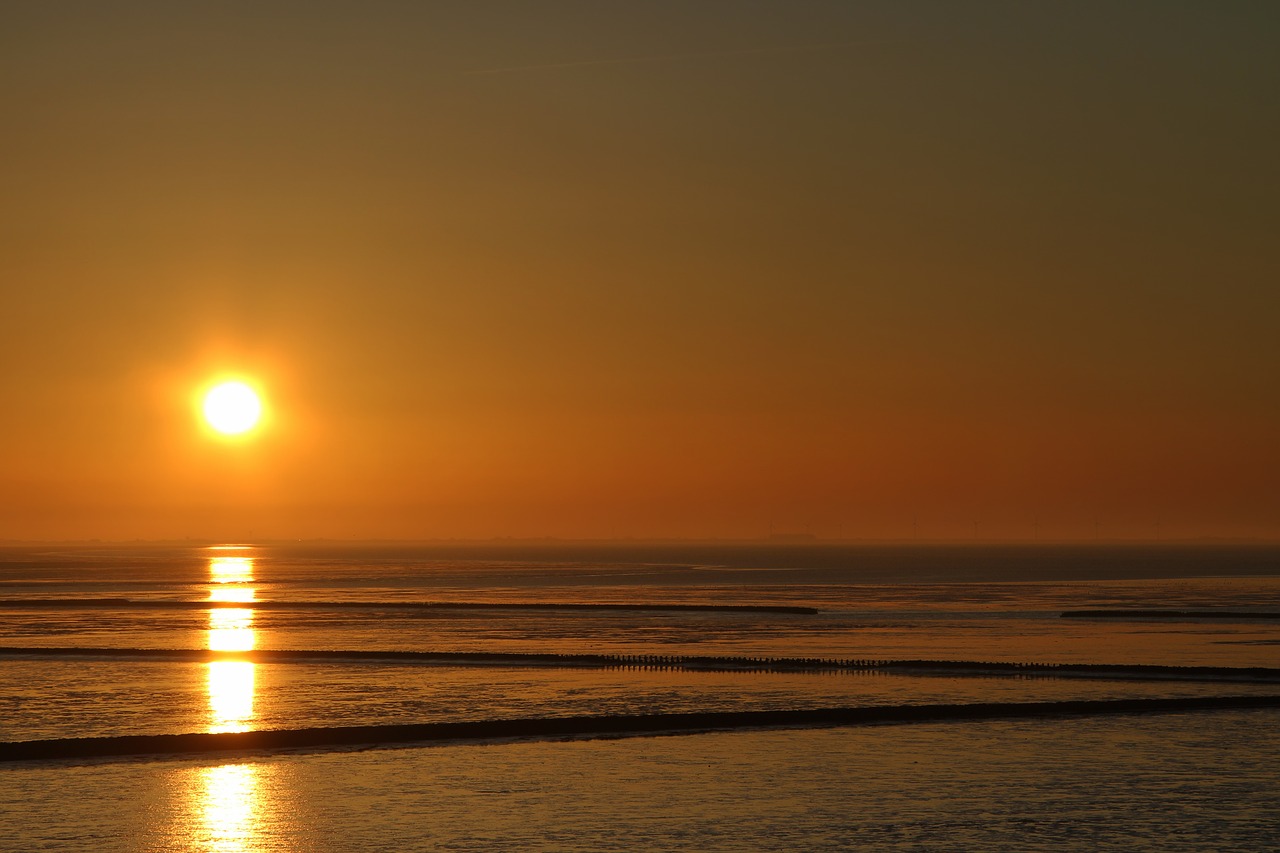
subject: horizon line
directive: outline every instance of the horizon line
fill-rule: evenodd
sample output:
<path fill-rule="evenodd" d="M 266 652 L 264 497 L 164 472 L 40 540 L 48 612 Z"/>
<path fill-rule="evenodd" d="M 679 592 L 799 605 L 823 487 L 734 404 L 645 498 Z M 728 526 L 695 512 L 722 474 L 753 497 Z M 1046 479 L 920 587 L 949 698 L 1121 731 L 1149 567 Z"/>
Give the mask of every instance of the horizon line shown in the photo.
<path fill-rule="evenodd" d="M 0 547 L 126 545 L 178 545 L 194 547 L 250 547 L 297 544 L 437 545 L 533 545 L 546 544 L 589 545 L 752 545 L 783 547 L 826 546 L 1037 546 L 1052 547 L 1075 546 L 1147 546 L 1203 544 L 1280 546 L 1280 536 L 1224 536 L 1065 538 L 879 537 L 827 537 L 795 534 L 785 535 L 774 534 L 755 537 L 575 537 L 549 536 L 437 537 L 269 537 L 250 539 L 232 539 L 212 537 L 148 538 L 107 538 L 97 537 L 34 539 L 0 538 Z"/>

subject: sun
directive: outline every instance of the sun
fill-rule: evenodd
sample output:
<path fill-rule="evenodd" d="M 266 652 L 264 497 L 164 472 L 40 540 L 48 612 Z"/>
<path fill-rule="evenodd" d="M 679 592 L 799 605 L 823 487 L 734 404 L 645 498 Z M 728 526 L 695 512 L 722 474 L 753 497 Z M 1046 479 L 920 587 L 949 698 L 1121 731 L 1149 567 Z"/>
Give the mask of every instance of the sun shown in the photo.
<path fill-rule="evenodd" d="M 202 410 L 206 421 L 212 429 L 225 435 L 240 435 L 250 430 L 259 422 L 262 412 L 262 405 L 257 393 L 245 383 L 238 381 L 229 381 L 218 384 L 207 392 L 203 400 Z"/>

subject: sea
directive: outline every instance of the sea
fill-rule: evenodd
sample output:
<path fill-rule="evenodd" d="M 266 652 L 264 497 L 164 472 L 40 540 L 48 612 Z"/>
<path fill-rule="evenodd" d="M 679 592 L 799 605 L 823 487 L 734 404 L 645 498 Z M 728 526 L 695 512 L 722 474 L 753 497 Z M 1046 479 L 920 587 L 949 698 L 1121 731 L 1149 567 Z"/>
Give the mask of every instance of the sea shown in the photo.
<path fill-rule="evenodd" d="M 1280 838 L 1280 545 L 1202 543 L 1051 545 L 798 543 L 503 543 L 354 544 L 330 542 L 0 547 L 0 851 L 776 850 L 1275 850 Z M 813 723 L 792 712 L 855 708 L 848 720 Z M 433 724 L 486 723 L 455 736 Z M 368 735 L 326 742 L 329 733 L 355 728 Z M 272 738 L 283 732 L 304 732 L 307 745 Z M 546 720 L 571 724 L 548 734 Z"/>

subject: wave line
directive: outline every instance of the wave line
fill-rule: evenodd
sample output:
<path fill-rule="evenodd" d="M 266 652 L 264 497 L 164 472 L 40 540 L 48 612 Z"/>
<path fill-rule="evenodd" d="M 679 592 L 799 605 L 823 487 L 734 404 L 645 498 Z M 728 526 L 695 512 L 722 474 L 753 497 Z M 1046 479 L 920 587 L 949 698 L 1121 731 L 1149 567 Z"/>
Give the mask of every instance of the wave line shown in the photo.
<path fill-rule="evenodd" d="M 67 738 L 0 743 L 0 762 L 39 761 L 240 752 L 271 753 L 289 750 L 309 750 L 468 741 L 490 742 L 513 739 L 550 739 L 664 735 L 767 728 L 823 728 L 889 724 L 1191 712 L 1248 709 L 1280 709 L 1280 696 L 1220 696 L 1166 699 L 1083 700 L 1050 702 L 946 704 L 750 711 L 700 712 L 538 718 L 251 731 L 238 733 L 203 733 Z"/>
<path fill-rule="evenodd" d="M 0 608 L 15 609 L 60 609 L 65 608 L 206 610 L 220 608 L 267 610 L 321 610 L 325 609 L 480 610 L 646 611 L 774 613 L 813 615 L 819 613 L 818 608 L 789 605 L 730 605 L 674 603 L 607 602 L 599 603 L 527 602 L 385 601 L 308 601 L 262 600 L 235 602 L 205 600 L 102 598 L 40 598 L 36 599 L 0 599 Z"/>
<path fill-rule="evenodd" d="M 564 668 L 655 668 L 724 671 L 781 672 L 855 671 L 900 672 L 925 675 L 958 675 L 1036 677 L 1072 677 L 1131 680 L 1230 681 L 1253 683 L 1280 683 L 1280 668 L 1201 666 L 1175 666 L 1140 664 L 1000 662 L 905 659 L 812 658 L 647 654 L 598 654 L 505 652 L 289 649 L 223 652 L 204 649 L 80 647 L 30 647 L 0 646 L 0 657 L 66 658 L 123 658 L 196 662 L 233 659 L 264 663 L 404 663 L 449 666 L 488 665 L 514 667 L 549 666 Z"/>

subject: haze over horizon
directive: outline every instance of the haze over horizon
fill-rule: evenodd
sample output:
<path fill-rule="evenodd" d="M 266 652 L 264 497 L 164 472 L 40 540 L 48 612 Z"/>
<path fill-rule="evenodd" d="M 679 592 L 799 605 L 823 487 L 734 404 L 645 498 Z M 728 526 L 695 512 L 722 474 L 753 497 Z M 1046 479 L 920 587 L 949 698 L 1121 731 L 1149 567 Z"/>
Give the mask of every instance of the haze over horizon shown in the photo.
<path fill-rule="evenodd" d="M 1274 200 L 1280 196 L 1280 5 L 1263 3 L 749 2 L 218 3 L 198 6 L 127 0 L 113 4 L 13 2 L 0 7 L 0 399 L 0 540 L 533 538 L 757 538 L 788 531 L 830 539 L 1015 540 L 1280 539 L 1280 269 Z M 199 393 L 221 377 L 243 377 L 262 391 L 263 424 L 240 440 L 209 435 L 199 419 Z"/>

